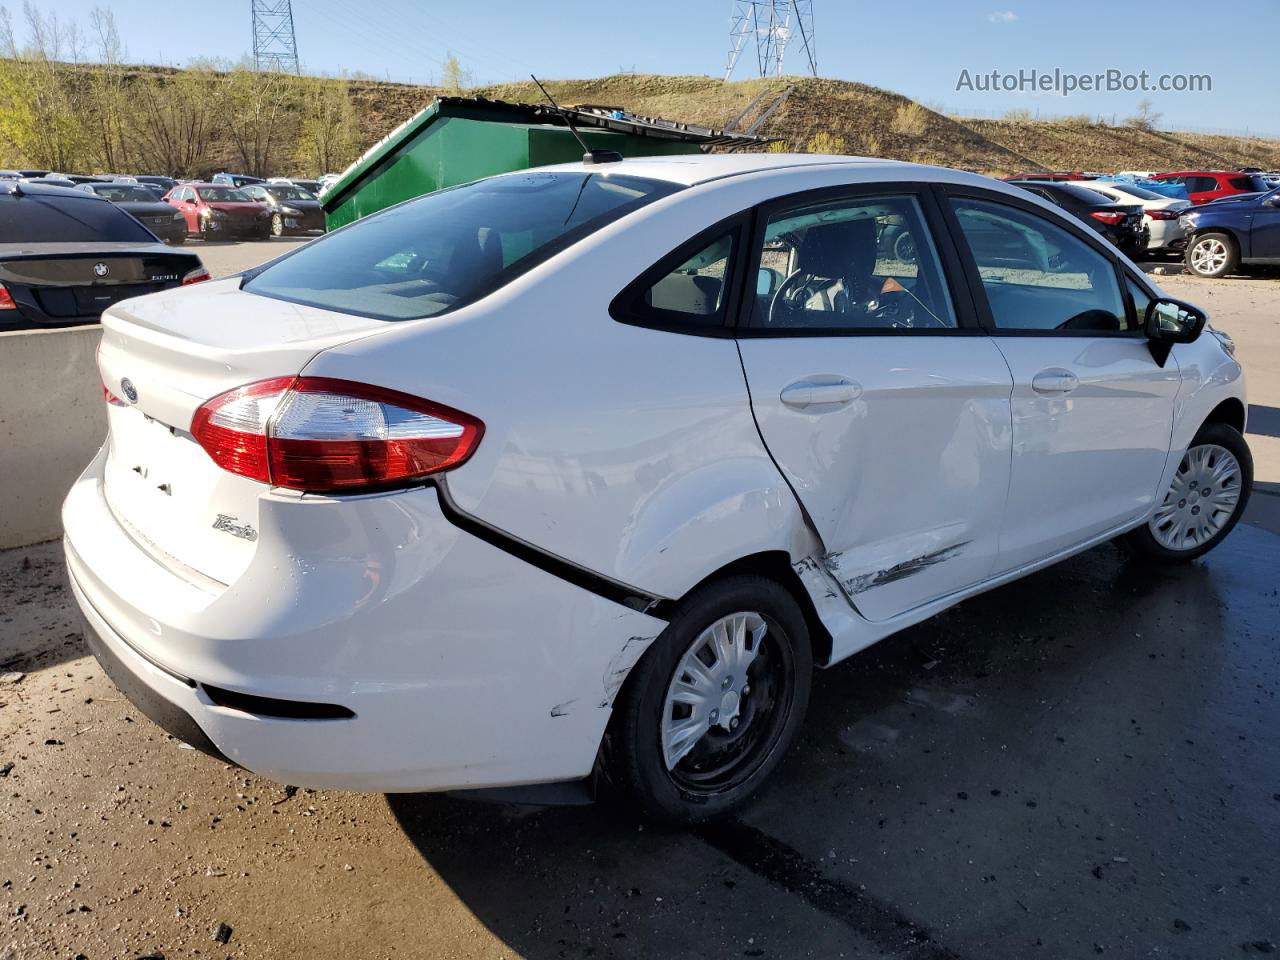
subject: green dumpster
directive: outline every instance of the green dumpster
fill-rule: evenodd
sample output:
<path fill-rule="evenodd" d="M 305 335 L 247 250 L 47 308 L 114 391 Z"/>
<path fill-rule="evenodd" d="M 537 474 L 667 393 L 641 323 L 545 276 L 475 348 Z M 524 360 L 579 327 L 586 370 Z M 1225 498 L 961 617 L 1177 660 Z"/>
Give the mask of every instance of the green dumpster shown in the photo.
<path fill-rule="evenodd" d="M 766 138 L 734 134 L 657 119 L 624 114 L 615 108 L 583 107 L 560 112 L 537 105 L 508 103 L 480 98 L 440 97 L 391 133 L 357 160 L 321 198 L 328 231 L 395 204 L 446 187 L 504 172 L 582 159 L 583 150 L 566 125 L 563 113 L 568 113 L 589 148 L 615 150 L 626 157 L 697 153 L 712 146 L 741 146 L 767 143 Z"/>

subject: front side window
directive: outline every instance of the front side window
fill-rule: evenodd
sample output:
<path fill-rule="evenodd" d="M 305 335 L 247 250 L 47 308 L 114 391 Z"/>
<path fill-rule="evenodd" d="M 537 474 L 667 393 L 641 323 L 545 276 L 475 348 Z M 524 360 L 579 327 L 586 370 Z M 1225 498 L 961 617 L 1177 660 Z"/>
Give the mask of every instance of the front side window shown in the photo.
<path fill-rule="evenodd" d="M 967 244 L 975 261 L 997 330 L 1123 332 L 1129 328 L 1119 285 L 1111 261 L 1078 237 L 1041 216 L 1009 205 L 979 200 L 954 198 L 951 202 Z"/>
<path fill-rule="evenodd" d="M 680 188 L 673 183 L 618 175 L 532 171 L 488 179 L 441 191 L 390 208 L 306 245 L 295 253 L 251 274 L 244 288 L 252 293 L 389 320 L 436 316 L 486 295 L 564 248 L 634 210 Z"/>
<path fill-rule="evenodd" d="M 820 331 L 931 330 L 958 326 L 943 279 L 943 271 L 917 199 L 910 196 L 886 196 L 835 201 L 781 212 L 770 217 L 764 232 L 751 325 L 775 331 Z"/>

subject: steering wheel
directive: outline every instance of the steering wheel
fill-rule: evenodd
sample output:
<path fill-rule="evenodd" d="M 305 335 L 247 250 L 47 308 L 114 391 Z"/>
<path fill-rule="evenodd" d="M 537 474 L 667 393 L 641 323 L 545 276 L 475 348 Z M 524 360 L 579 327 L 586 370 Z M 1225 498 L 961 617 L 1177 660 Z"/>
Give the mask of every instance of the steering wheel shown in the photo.
<path fill-rule="evenodd" d="M 784 296 L 790 296 L 795 293 L 790 288 L 799 286 L 798 280 L 806 275 L 801 271 L 797 270 L 785 278 L 774 293 L 770 301 L 766 316 L 766 327 L 773 327 L 775 309 Z"/>

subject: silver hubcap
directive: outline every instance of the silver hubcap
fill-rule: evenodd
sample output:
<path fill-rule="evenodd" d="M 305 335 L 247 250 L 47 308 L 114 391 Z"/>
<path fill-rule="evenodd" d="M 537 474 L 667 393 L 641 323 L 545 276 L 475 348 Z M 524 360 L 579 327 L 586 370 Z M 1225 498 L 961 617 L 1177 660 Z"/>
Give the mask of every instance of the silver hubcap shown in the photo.
<path fill-rule="evenodd" d="M 677 667 L 664 704 L 661 735 L 666 768 L 671 771 L 712 728 L 717 726 L 726 731 L 737 731 L 743 698 L 750 696 L 748 668 L 755 659 L 767 630 L 765 620 L 755 612 L 737 612 L 724 617 L 707 627 L 688 648 Z"/>
<path fill-rule="evenodd" d="M 1222 241 L 1215 238 L 1209 238 L 1198 243 L 1192 251 L 1192 264 L 1198 271 L 1206 273 L 1214 273 L 1222 269 L 1227 261 L 1228 255 L 1227 247 Z"/>
<path fill-rule="evenodd" d="M 1215 444 L 1205 444 L 1190 448 L 1185 455 L 1166 497 L 1149 522 L 1149 528 L 1156 541 L 1167 549 L 1176 551 L 1189 550 L 1201 545 L 1217 534 L 1232 517 L 1238 504 L 1241 485 L 1240 465 L 1230 450 Z"/>

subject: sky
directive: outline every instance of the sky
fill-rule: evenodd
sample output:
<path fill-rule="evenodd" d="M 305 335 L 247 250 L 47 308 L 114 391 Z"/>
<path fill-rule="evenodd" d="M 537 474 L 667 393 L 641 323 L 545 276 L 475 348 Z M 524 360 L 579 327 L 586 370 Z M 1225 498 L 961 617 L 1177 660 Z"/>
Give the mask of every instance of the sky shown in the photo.
<path fill-rule="evenodd" d="M 1206 0 L 1114 1 L 1104 5 L 1064 3 L 1059 0 L 894 0 L 813 0 L 818 68 L 822 76 L 873 84 L 958 113 L 995 117 L 1015 109 L 1045 116 L 1086 114 L 1124 120 L 1147 97 L 1166 128 L 1280 135 L 1279 70 L 1280 0 L 1233 0 L 1220 27 L 1206 27 Z M 539 3 L 498 0 L 444 3 L 437 0 L 293 0 L 298 50 L 304 72 L 365 74 L 401 82 L 429 83 L 440 79 L 447 54 L 453 53 L 476 84 L 525 79 L 531 71 L 541 78 L 584 78 L 623 72 L 723 75 L 733 0 L 543 0 Z M 87 27 L 93 7 L 111 8 L 131 61 L 180 65 L 192 58 L 240 58 L 251 51 L 250 0 L 224 0 L 188 17 L 170 0 L 58 0 L 58 15 Z M 1087 75 L 1112 69 L 1133 74 L 1209 74 L 1211 92 L 1048 92 L 976 90 L 979 75 L 1033 70 Z M 0 0 L 8 6 L 22 39 L 20 0 Z M 755 60 L 744 56 L 733 77 L 750 78 Z M 804 63 L 796 48 L 787 63 L 794 72 Z M 966 70 L 973 89 L 956 89 Z"/>

